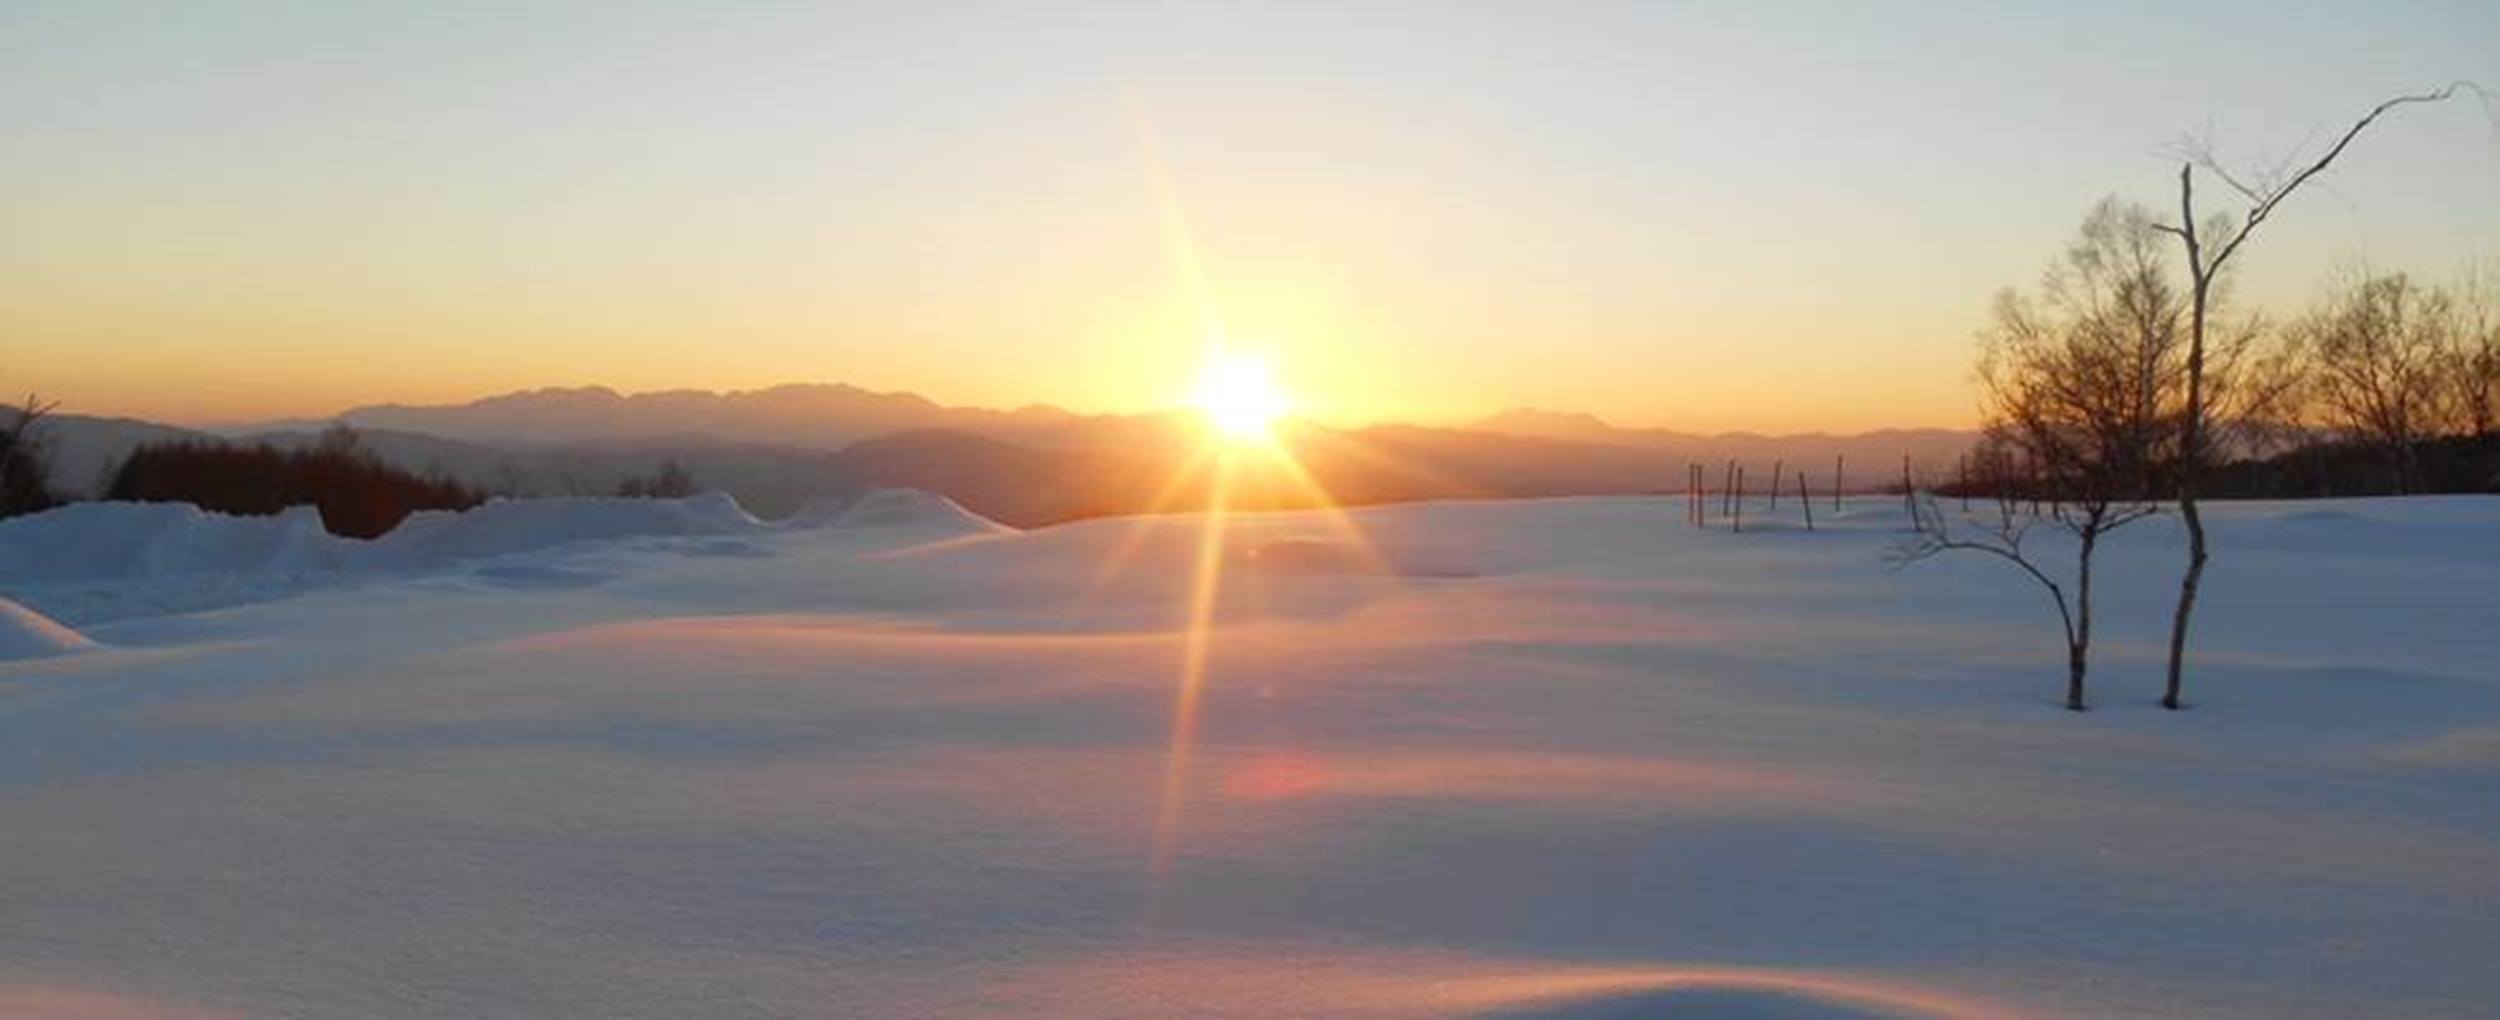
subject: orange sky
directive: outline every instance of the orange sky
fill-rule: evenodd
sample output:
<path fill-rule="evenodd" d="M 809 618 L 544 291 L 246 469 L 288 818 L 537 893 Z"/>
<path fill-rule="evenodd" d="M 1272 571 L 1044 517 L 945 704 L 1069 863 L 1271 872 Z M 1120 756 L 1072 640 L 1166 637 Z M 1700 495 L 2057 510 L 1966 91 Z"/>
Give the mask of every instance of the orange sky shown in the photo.
<path fill-rule="evenodd" d="M 2168 201 L 2164 142 L 2211 124 L 2224 151 L 2278 154 L 2390 92 L 2460 75 L 2500 81 L 2500 13 L 2432 4 L 2262 19 L 2226 4 L 2186 15 L 2118 7 L 2087 12 L 1940 3 L 1875 13 L 1855 7 L 1283 8 L 1089 6 L 933 12 L 584 6 L 150 9 L 14 6 L 0 13 L 0 128 L 21 143 L 0 166 L 0 389 L 39 389 L 78 412 L 209 422 L 330 413 L 362 402 L 450 402 L 513 389 L 598 383 L 629 391 L 839 381 L 964 404 L 1133 412 L 1186 400 L 1213 314 L 1230 344 L 1264 351 L 1303 411 L 1330 420 L 1467 418 L 1517 404 L 1594 412 L 1625 425 L 1786 430 L 1968 423 L 1970 342 L 1997 287 L 2028 283 L 2100 194 Z M 2438 275 L 2500 251 L 2500 145 L 2474 111 L 2459 103 L 2387 123 L 2250 251 L 2245 292 L 2287 307 L 2351 259 Z"/>

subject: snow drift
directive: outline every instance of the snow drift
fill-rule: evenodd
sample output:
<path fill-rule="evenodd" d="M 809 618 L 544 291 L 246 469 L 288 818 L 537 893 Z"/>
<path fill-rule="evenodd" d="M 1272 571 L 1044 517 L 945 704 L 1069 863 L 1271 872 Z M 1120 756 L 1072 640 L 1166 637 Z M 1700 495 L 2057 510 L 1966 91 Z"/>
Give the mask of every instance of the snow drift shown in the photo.
<path fill-rule="evenodd" d="M 80 503 L 0 523 L 0 589 L 69 618 L 109 619 L 163 612 L 185 612 L 255 601 L 356 580 L 450 569 L 519 557 L 556 554 L 625 541 L 762 537 L 802 530 L 878 530 L 919 539 L 1005 530 L 944 498 L 914 491 L 878 489 L 851 500 L 814 505 L 787 522 L 760 521 L 725 493 L 711 492 L 680 499 L 581 498 L 492 500 L 468 511 L 420 511 L 379 539 L 361 540 L 329 534 L 314 507 L 296 507 L 274 516 L 238 516 L 205 511 L 189 504 L 104 502 Z"/>
<path fill-rule="evenodd" d="M 352 550 L 363 543 L 330 535 L 322 527 L 317 511 L 306 505 L 269 517 L 232 516 L 204 511 L 187 503 L 80 503 L 0 523 L 0 578 L 10 583 L 131 579 L 170 575 L 284 573 L 335 570 L 345 566 Z"/>
<path fill-rule="evenodd" d="M 812 504 L 785 523 L 791 527 L 880 528 L 907 528 L 965 534 L 998 533 L 1013 530 L 973 513 L 946 496 L 915 489 L 882 489 L 872 491 L 850 501 Z"/>
<path fill-rule="evenodd" d="M 561 499 L 497 499 L 465 512 L 421 511 L 362 551 L 361 564 L 384 570 L 423 570 L 461 562 L 560 547 L 576 543 L 642 537 L 710 536 L 756 534 L 772 528 L 750 515 L 725 493 L 711 492 L 680 499 L 579 498 Z"/>
<path fill-rule="evenodd" d="M 94 642 L 72 629 L 6 598 L 0 598 L 0 662 L 47 657 L 94 647 Z"/>

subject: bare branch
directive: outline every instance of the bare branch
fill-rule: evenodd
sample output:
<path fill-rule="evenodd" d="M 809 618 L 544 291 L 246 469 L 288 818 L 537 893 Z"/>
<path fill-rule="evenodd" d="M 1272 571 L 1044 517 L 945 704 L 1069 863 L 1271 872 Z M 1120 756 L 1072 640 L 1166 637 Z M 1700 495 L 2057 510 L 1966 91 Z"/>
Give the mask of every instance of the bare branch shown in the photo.
<path fill-rule="evenodd" d="M 2229 259 L 2257 227 L 2264 222 L 2281 203 L 2308 181 L 2328 168 L 2363 130 L 2389 111 L 2404 105 L 2447 101 L 2462 90 L 2469 90 L 2489 101 L 2489 93 L 2471 82 L 2457 81 L 2432 91 L 2397 96 L 2381 102 L 2349 127 L 2323 155 L 2279 185 L 2268 189 L 2262 195 L 2242 189 L 2255 202 L 2235 232 L 2216 252 L 2205 272 L 2217 269 Z M 2235 187 L 2240 187 L 2209 153 L 2200 163 L 2210 172 Z"/>
<path fill-rule="evenodd" d="M 2029 559 L 2022 548 L 2029 526 L 2028 521 L 2006 515 L 1998 528 L 1977 538 L 1956 538 L 1944 513 L 1933 506 L 1932 497 L 1920 501 L 1929 504 L 1936 527 L 1911 537 L 1887 549 L 1883 555 L 1888 569 L 1897 570 L 1948 552 L 1960 551 L 1973 552 L 1995 557 L 2020 569 L 2045 589 L 2059 615 L 2066 639 L 2071 645 L 2076 639 L 2076 627 L 2063 586 Z"/>

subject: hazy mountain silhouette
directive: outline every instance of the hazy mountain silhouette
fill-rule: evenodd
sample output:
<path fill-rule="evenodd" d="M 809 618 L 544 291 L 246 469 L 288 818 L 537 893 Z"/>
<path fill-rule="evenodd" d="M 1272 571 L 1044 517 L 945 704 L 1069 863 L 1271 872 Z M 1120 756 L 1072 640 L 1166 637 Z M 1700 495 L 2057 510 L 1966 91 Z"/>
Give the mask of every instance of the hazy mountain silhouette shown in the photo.
<path fill-rule="evenodd" d="M 1032 527 L 1078 519 L 1148 511 L 1179 463 L 1168 459 L 1036 448 L 959 430 L 927 428 L 862 441 L 830 456 L 825 463 L 832 473 L 865 488 L 895 487 L 920 489 L 945 495 L 978 514 L 1018 527 Z M 1188 506 L 1189 490 L 1175 487 L 1176 506 Z"/>
<path fill-rule="evenodd" d="M 1005 411 L 945 406 L 910 393 L 880 393 L 845 385 L 793 385 L 746 392 L 675 391 L 627 395 L 601 387 L 529 390 L 451 406 L 381 405 L 352 409 L 338 419 L 359 428 L 368 447 L 393 464 L 495 493 L 526 496 L 603 495 L 671 460 L 690 470 L 699 486 L 729 491 L 754 512 L 777 516 L 811 501 L 882 487 L 911 487 L 944 494 L 976 512 L 1013 525 L 1034 526 L 1087 517 L 1204 506 L 1208 490 L 1204 429 L 1193 414 L 1079 415 L 1044 406 Z M 1592 415 L 1521 408 L 1453 428 L 1390 424 L 1343 430 L 1302 422 L 1279 423 L 1277 437 L 1306 478 L 1246 459 L 1230 499 L 1239 508 L 1291 508 L 1316 502 L 1310 483 L 1345 505 L 1433 499 L 1683 492 L 1688 464 L 1704 464 L 1709 487 L 1719 487 L 1730 459 L 1744 465 L 1749 490 L 1759 492 L 1780 463 L 1783 491 L 1793 491 L 1800 468 L 1817 494 L 1829 492 L 1834 457 L 1848 458 L 1847 489 L 1862 490 L 1897 483 L 1905 453 L 1919 467 L 1922 483 L 1946 481 L 1973 433 L 1938 429 L 1776 436 L 1617 428 Z M 61 417 L 52 430 L 61 485 L 88 494 L 107 469 L 139 442 L 201 436 L 198 432 L 130 420 Z M 233 438 L 287 447 L 314 442 L 327 422 L 297 421 L 224 431 Z"/>
<path fill-rule="evenodd" d="M 599 386 L 521 391 L 454 405 L 379 405 L 350 409 L 336 419 L 366 429 L 421 434 L 506 447 L 665 440 L 681 446 L 693 439 L 832 451 L 878 436 L 929 429 L 967 433 L 1034 449 L 1161 461 L 1185 455 L 1197 438 L 1186 414 L 1082 415 L 1040 405 L 1009 411 L 943 405 L 913 393 L 872 391 L 844 384 L 793 384 L 749 391 L 678 390 L 627 395 Z M 1827 486 L 1835 457 L 1847 457 L 1849 488 L 1896 483 L 1903 454 L 1932 474 L 1951 465 L 1975 438 L 1971 432 L 1945 429 L 1884 430 L 1854 435 L 1721 433 L 1709 434 L 1617 427 L 1586 413 L 1516 407 L 1455 428 L 1388 425 L 1339 432 L 1487 470 L 1507 456 L 1558 460 L 1549 466 L 1506 465 L 1496 475 L 1583 478 L 1608 457 L 1592 451 L 1510 446 L 1481 441 L 1465 456 L 1469 435 L 1535 439 L 1570 444 L 1629 447 L 1668 454 L 1672 463 L 1656 486 L 1681 489 L 1684 461 L 1719 467 L 1731 458 L 1747 465 L 1751 483 L 1759 485 L 1776 462 L 1807 470 L 1816 486 Z M 286 430 L 310 431 L 325 422 L 289 422 Z"/>
<path fill-rule="evenodd" d="M 494 396 L 458 405 L 376 405 L 350 409 L 333 419 L 361 428 L 394 430 L 488 443 L 548 445 L 579 442 L 697 435 L 719 440 L 832 450 L 869 437 L 912 429 L 949 427 L 1013 431 L 1045 429 L 1076 418 L 1065 411 L 1038 406 L 1011 411 L 945 407 L 916 394 L 875 392 L 844 384 L 792 384 L 751 391 L 674 390 L 626 395 L 602 386 L 538 389 Z M 297 421 L 266 424 L 241 431 L 297 429 L 326 423 Z"/>
<path fill-rule="evenodd" d="M 1561 412 L 1529 407 L 1513 407 L 1461 426 L 1465 430 L 1586 442 L 1622 443 L 1627 439 L 1625 430 L 1618 429 L 1595 415 L 1582 412 Z"/>
<path fill-rule="evenodd" d="M 51 489 L 71 498 L 92 498 L 106 489 L 111 473 L 131 451 L 142 444 L 217 438 L 205 432 L 136 419 L 53 413 L 40 422 L 37 433 L 50 470 Z"/>
<path fill-rule="evenodd" d="M 1828 488 L 1836 458 L 1846 458 L 1846 488 L 1865 488 L 1898 484 L 1902 456 L 1909 456 L 1923 480 L 1941 480 L 1977 439 L 1976 431 L 1934 428 L 1886 429 L 1850 434 L 1821 433 L 1763 434 L 1747 432 L 1694 433 L 1660 429 L 1618 429 L 1591 415 L 1515 407 L 1470 423 L 1471 430 L 1668 451 L 1683 462 L 1700 463 L 1711 470 L 1709 485 L 1718 486 L 1730 459 L 1747 468 L 1750 484 L 1759 486 L 1771 468 L 1780 467 L 1784 485 L 1793 487 L 1795 470 L 1807 471 L 1811 486 Z"/>

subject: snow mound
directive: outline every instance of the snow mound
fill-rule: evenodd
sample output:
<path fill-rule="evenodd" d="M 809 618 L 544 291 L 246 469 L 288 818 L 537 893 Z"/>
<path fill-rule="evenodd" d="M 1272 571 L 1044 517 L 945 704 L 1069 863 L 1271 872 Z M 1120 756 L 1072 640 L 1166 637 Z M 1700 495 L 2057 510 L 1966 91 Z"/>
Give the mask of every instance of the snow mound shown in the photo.
<path fill-rule="evenodd" d="M 284 575 L 418 570 L 589 541 L 652 536 L 735 536 L 770 530 L 724 493 L 709 493 L 679 500 L 603 498 L 495 500 L 465 512 L 425 511 L 414 514 L 390 533 L 369 542 L 328 534 L 316 509 L 300 505 L 273 516 L 237 516 L 204 511 L 188 504 L 107 502 L 77 504 L 0 523 L 0 568 L 12 582 L 33 584 L 127 580 L 196 575 Z"/>
<path fill-rule="evenodd" d="M 467 511 L 423 511 L 372 543 L 365 563 L 380 569 L 421 569 L 590 541 L 657 536 L 715 536 L 748 534 L 767 530 L 767 525 L 748 514 L 731 496 L 716 491 L 681 499 L 602 498 L 545 499 L 495 499 Z"/>
<path fill-rule="evenodd" d="M 296 507 L 274 516 L 233 516 L 173 503 L 93 502 L 0 521 L 0 570 L 18 598 L 76 625 L 257 602 L 370 579 L 462 568 L 497 586 L 558 589 L 596 585 L 614 575 L 555 563 L 578 546 L 643 539 L 645 549 L 692 557 L 768 557 L 775 554 L 766 538 L 800 528 L 847 529 L 876 534 L 881 541 L 945 539 L 1007 530 L 937 496 L 909 490 L 879 490 L 842 504 L 812 507 L 792 522 L 759 521 L 727 493 L 711 492 L 681 499 L 594 498 L 496 499 L 467 511 L 420 511 L 377 540 L 348 539 L 327 533 L 315 508 Z"/>
<path fill-rule="evenodd" d="M 94 648 L 94 642 L 72 629 L 6 598 L 0 598 L 0 662 L 47 657 Z"/>
<path fill-rule="evenodd" d="M 0 524 L 0 569 L 14 582 L 123 579 L 183 574 L 295 573 L 339 569 L 358 543 L 329 534 L 312 506 L 292 508 L 274 517 L 234 516 L 204 511 L 186 503 L 80 503 Z"/>
<path fill-rule="evenodd" d="M 784 525 L 793 528 L 877 528 L 911 527 L 965 534 L 993 533 L 1012 530 L 966 509 L 947 497 L 914 489 L 874 489 L 852 500 L 817 502 L 805 506 Z"/>

